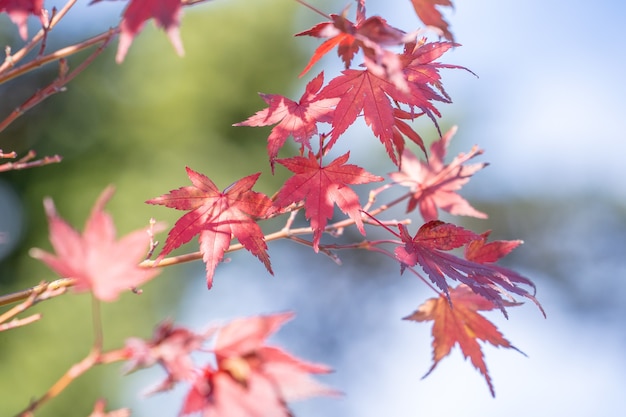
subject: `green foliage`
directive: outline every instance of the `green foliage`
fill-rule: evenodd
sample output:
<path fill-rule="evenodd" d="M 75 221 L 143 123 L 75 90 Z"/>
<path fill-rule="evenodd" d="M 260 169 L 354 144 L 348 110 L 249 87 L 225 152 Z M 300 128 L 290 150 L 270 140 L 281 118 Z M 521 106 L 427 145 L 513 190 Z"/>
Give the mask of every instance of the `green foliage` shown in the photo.
<path fill-rule="evenodd" d="M 115 219 L 119 235 L 147 225 L 150 216 L 172 223 L 178 213 L 145 205 L 142 201 L 186 181 L 185 165 L 210 174 L 220 188 L 226 187 L 233 179 L 263 170 L 258 186 L 262 190 L 275 189 L 280 180 L 270 176 L 267 161 L 257 155 L 264 154 L 267 130 L 229 127 L 258 109 L 263 101 L 250 91 L 282 92 L 286 80 L 296 81 L 293 69 L 303 66 L 289 24 L 294 8 L 277 1 L 269 2 L 209 4 L 185 11 L 182 33 L 187 55 L 181 59 L 175 55 L 162 32 L 157 32 L 151 23 L 135 42 L 121 67 L 114 63 L 115 45 L 67 87 L 69 91 L 52 97 L 21 118 L 0 139 L 0 150 L 11 140 L 35 149 L 39 155 L 60 153 L 64 158 L 64 163 L 4 175 L 21 195 L 26 208 L 27 234 L 14 256 L 0 264 L 0 291 L 7 293 L 55 278 L 50 271 L 27 256 L 27 249 L 34 246 L 49 248 L 42 198 L 52 196 L 62 216 L 80 230 L 96 197 L 107 184 L 115 184 L 118 191 L 107 207 Z M 26 405 L 31 396 L 44 392 L 75 361 L 87 354 L 92 343 L 89 295 L 71 295 L 38 305 L 31 312 L 41 312 L 45 315 L 39 323 L 0 334 L 0 366 L 4 375 L 0 380 L 0 415 L 10 415 Z M 129 336 L 147 337 L 150 329 L 161 316 L 175 314 L 174 296 L 185 284 L 181 268 L 168 268 L 160 279 L 147 284 L 142 295 L 125 294 L 116 305 L 103 305 L 105 348 L 119 345 Z M 73 410 L 73 415 L 88 415 L 97 396 L 114 397 L 117 386 L 106 387 L 96 381 L 104 375 L 119 372 L 119 366 L 87 374 L 37 414 L 42 417 L 63 415 L 63 410 Z M 258 68 L 251 77 L 250 67 Z M 238 155 L 234 160 L 223 155 Z"/>

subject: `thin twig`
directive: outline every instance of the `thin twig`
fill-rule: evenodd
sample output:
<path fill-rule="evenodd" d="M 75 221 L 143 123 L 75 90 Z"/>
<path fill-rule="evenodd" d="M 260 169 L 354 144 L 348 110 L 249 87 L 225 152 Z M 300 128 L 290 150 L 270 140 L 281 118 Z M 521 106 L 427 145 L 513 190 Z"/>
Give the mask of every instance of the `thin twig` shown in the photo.
<path fill-rule="evenodd" d="M 0 306 L 11 304 L 26 299 L 32 295 L 39 296 L 39 300 L 41 301 L 63 293 L 67 288 L 71 287 L 75 284 L 75 280 L 68 278 L 64 278 L 49 282 L 43 282 L 36 286 L 20 291 L 0 296 Z M 7 320 L 4 313 L 0 318 L 0 323 Z M 46 294 L 46 298 L 42 298 L 44 293 Z M 9 318 L 14 316 L 8 316 Z"/>
<path fill-rule="evenodd" d="M 41 319 L 42 315 L 39 313 L 37 313 L 22 319 L 14 319 L 7 323 L 0 324 L 0 332 L 24 326 L 32 323 Z"/>
<path fill-rule="evenodd" d="M 19 160 L 15 162 L 7 162 L 0 165 L 0 172 L 6 172 L 12 170 L 20 170 L 29 168 L 38 167 L 54 163 L 58 163 L 62 161 L 62 157 L 58 155 L 46 156 L 38 160 L 31 160 L 36 156 L 35 152 L 31 150 L 24 157 Z M 0 158 L 4 158 L 1 152 L 0 153 Z M 17 155 L 14 152 L 13 155 Z"/>
<path fill-rule="evenodd" d="M 112 29 L 107 32 L 97 36 L 79 44 L 64 48 L 42 58 L 40 60 L 36 59 L 27 64 L 8 73 L 4 76 L 0 78 L 0 84 L 8 79 L 21 75 L 44 63 L 50 62 L 58 60 L 60 65 L 58 77 L 44 89 L 38 91 L 10 114 L 0 124 L 0 132 L 2 131 L 23 114 L 30 109 L 52 95 L 65 90 L 64 86 L 72 80 L 89 65 L 95 58 L 101 54 L 108 45 L 118 30 Z M 97 49 L 72 71 L 68 73 L 67 63 L 64 58 L 94 45 L 100 43 L 100 45 Z"/>
<path fill-rule="evenodd" d="M 324 13 L 323 12 L 304 1 L 302 0 L 294 0 L 298 3 L 308 8 L 318 14 L 330 20 L 331 19 L 330 16 Z"/>
<path fill-rule="evenodd" d="M 31 402 L 28 407 L 21 412 L 17 414 L 17 417 L 32 417 L 34 412 L 42 405 L 56 396 L 60 393 L 72 382 L 96 365 L 110 363 L 128 359 L 128 351 L 124 348 L 103 353 L 98 348 L 94 347 L 84 359 L 74 365 L 43 395 L 39 398 Z"/>
<path fill-rule="evenodd" d="M 7 55 L 4 62 L 0 66 L 0 74 L 4 73 L 8 69 L 13 67 L 31 51 L 59 22 L 77 2 L 77 0 L 69 0 L 58 12 L 54 14 L 48 23 L 46 29 L 42 28 L 28 43 L 14 54 L 10 54 L 10 48 L 7 48 Z"/>

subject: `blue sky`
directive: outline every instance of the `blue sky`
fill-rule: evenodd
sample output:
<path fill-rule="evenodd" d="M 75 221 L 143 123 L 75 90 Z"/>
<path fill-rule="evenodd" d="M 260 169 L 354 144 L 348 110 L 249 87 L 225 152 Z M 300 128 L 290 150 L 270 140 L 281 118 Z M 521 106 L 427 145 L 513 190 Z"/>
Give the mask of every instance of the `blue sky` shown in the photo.
<path fill-rule="evenodd" d="M 619 1 L 576 2 L 559 0 L 548 1 L 501 2 L 492 0 L 464 1 L 455 1 L 456 10 L 449 17 L 455 37 L 463 46 L 444 58 L 449 62 L 464 65 L 480 76 L 479 80 L 470 79 L 464 74 L 446 74 L 447 88 L 455 103 L 451 109 L 443 108 L 444 114 L 460 113 L 472 120 L 460 120 L 459 138 L 469 143 L 477 143 L 486 150 L 486 156 L 493 164 L 481 179 L 495 186 L 494 191 L 522 195 L 542 192 L 547 195 L 598 192 L 625 200 L 626 192 L 622 179 L 626 171 L 623 157 L 626 146 L 624 138 L 626 84 L 622 78 L 626 72 L 626 32 L 622 29 L 626 16 L 626 3 Z M 410 14 L 397 13 L 390 20 L 402 27 L 412 27 L 414 20 Z"/>

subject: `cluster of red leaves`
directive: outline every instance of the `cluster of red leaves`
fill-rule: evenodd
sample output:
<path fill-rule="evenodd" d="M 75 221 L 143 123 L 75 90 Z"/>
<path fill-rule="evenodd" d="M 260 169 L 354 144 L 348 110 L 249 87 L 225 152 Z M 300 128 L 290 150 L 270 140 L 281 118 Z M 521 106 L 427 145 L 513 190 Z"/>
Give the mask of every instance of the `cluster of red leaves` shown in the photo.
<path fill-rule="evenodd" d="M 363 208 L 352 186 L 384 180 L 353 164 L 348 164 L 349 152 L 324 165 L 323 159 L 358 117 L 362 117 L 400 170 L 390 175 L 395 183 L 409 188 L 407 214 L 418 208 L 425 222 L 413 237 L 401 223 L 398 234 L 389 229 L 399 240 L 394 255 L 403 270 L 419 266 L 440 291 L 440 296 L 429 300 L 407 319 L 418 321 L 433 320 L 434 368 L 457 342 L 494 391 L 478 340 L 515 349 L 490 322 L 476 312 L 498 308 L 507 316 L 506 307 L 517 305 L 514 294 L 535 301 L 533 283 L 522 275 L 494 263 L 518 246 L 522 241 L 487 241 L 489 232 L 480 235 L 455 225 L 437 220 L 440 209 L 453 214 L 486 218 L 457 193 L 485 163 L 465 164 L 483 152 L 476 147 L 447 164 L 443 161 L 455 127 L 432 144 L 428 152 L 421 137 L 408 123 L 425 114 L 435 123 L 440 114 L 433 102 L 451 103 L 441 83 L 440 69 L 463 67 L 439 63 L 438 59 L 456 44 L 437 6 L 453 6 L 450 0 L 411 0 L 416 12 L 426 25 L 436 28 L 448 41 L 430 42 L 389 25 L 383 17 L 366 15 L 365 0 L 357 0 L 356 20 L 347 19 L 347 10 L 296 35 L 325 39 L 300 75 L 306 74 L 322 57 L 335 48 L 346 69 L 325 85 L 323 72 L 310 80 L 299 102 L 276 94 L 260 94 L 268 106 L 235 126 L 274 126 L 269 136 L 267 148 L 272 171 L 277 163 L 293 173 L 273 198 L 252 190 L 260 174 L 243 177 L 221 192 L 207 176 L 186 168 L 191 184 L 146 202 L 186 211 L 169 232 L 157 262 L 198 234 L 201 254 L 206 265 L 208 288 L 212 285 L 215 270 L 234 238 L 272 272 L 267 246 L 259 221 L 303 208 L 312 234 L 311 247 L 317 252 L 336 205 L 364 235 Z M 192 384 L 180 414 L 201 412 L 208 416 L 290 416 L 285 402 L 312 395 L 335 393 L 311 379 L 309 375 L 330 372 L 325 366 L 303 362 L 274 347 L 265 345 L 265 339 L 292 316 L 284 314 L 239 320 L 201 335 L 163 323 L 151 341 L 129 340 L 127 347 L 133 369 L 159 363 L 165 368 L 168 377 L 154 391 L 163 391 L 182 381 Z M 50 226 L 50 238 L 57 256 L 35 249 L 32 253 L 62 276 L 76 278 L 76 290 L 91 290 L 98 299 L 113 300 L 123 290 L 142 284 L 156 274 L 157 269 L 145 270 L 137 266 L 148 240 L 145 231 L 134 232 L 117 243 L 111 218 L 102 210 L 112 193 L 109 189 L 98 199 L 82 236 L 59 217 L 50 199 L 45 204 Z M 183 53 L 179 30 L 182 0 L 130 0 L 123 13 L 116 61 L 122 62 L 133 40 L 150 18 L 166 31 L 179 55 Z M 42 0 L 0 0 L 0 12 L 7 12 L 26 39 L 26 19 L 30 13 L 43 19 Z M 215 366 L 195 367 L 189 354 L 203 350 L 204 342 L 216 331 Z M 291 158 L 277 159 L 290 135 L 300 146 L 300 154 Z M 419 160 L 406 146 L 406 137 L 423 151 L 426 160 Z M 352 67 L 358 53 L 364 58 L 359 70 Z M 321 134 L 318 123 L 329 123 L 330 131 Z M 464 257 L 455 256 L 451 251 L 464 248 Z M 450 288 L 448 279 L 462 283 Z M 317 134 L 319 145 L 310 142 Z"/>
<path fill-rule="evenodd" d="M 465 357 L 469 357 L 473 365 L 483 374 L 493 397 L 495 392 L 485 364 L 483 354 L 477 340 L 487 341 L 493 345 L 516 349 L 501 334 L 493 324 L 475 312 L 479 310 L 488 311 L 498 307 L 507 317 L 506 307 L 519 305 L 510 294 L 513 293 L 529 299 L 534 302 L 545 316 L 545 312 L 534 297 L 534 284 L 530 280 L 511 270 L 494 264 L 497 261 L 508 254 L 522 242 L 518 240 L 486 242 L 490 232 L 479 235 L 457 226 L 439 221 L 431 221 L 422 226 L 412 238 L 404 226 L 399 225 L 403 246 L 398 246 L 395 251 L 396 258 L 401 262 L 402 269 L 419 265 L 427 275 L 444 293 L 437 298 L 429 299 L 414 313 L 405 319 L 420 321 L 433 320 L 433 356 L 434 364 L 425 376 L 433 370 L 441 359 L 449 354 L 452 347 L 458 342 Z M 448 251 L 465 246 L 464 259 L 451 255 Z M 464 283 L 454 288 L 449 288 L 445 277 Z M 533 289 L 532 295 L 521 286 L 526 286 Z"/>
<path fill-rule="evenodd" d="M 507 316 L 505 308 L 507 299 L 513 299 L 511 293 L 530 299 L 539 306 L 534 296 L 534 285 L 530 280 L 511 270 L 490 263 L 502 258 L 522 241 L 500 241 L 485 243 L 489 232 L 481 235 L 455 225 L 437 220 L 426 223 L 420 227 L 413 238 L 403 225 L 399 225 L 400 232 L 398 236 L 403 244 L 395 248 L 395 257 L 400 262 L 402 272 L 405 268 L 419 265 L 433 283 L 439 287 L 450 300 L 447 278 L 464 283 L 476 293 L 491 301 Z M 447 252 L 466 246 L 465 260 Z M 532 288 L 533 294 L 529 293 L 523 286 Z"/>
<path fill-rule="evenodd" d="M 303 74 L 327 51 L 338 45 L 340 55 L 348 67 L 353 56 L 361 48 L 365 51 L 367 60 L 374 58 L 374 62 L 378 61 L 381 55 L 385 55 L 386 51 L 380 49 L 379 44 L 390 45 L 402 43 L 404 32 L 391 27 L 380 17 L 365 18 L 365 0 L 358 0 L 357 24 L 353 24 L 342 15 L 332 15 L 333 22 L 319 24 L 311 30 L 298 34 L 332 38 L 320 47 L 305 70 Z M 187 2 L 180 0 L 130 0 L 123 13 L 120 28 L 120 40 L 116 57 L 118 63 L 123 61 L 134 39 L 142 30 L 147 20 L 154 19 L 156 25 L 165 31 L 178 54 L 183 55 L 184 51 L 180 34 L 180 20 L 183 4 L 188 3 L 195 3 L 199 1 Z M 44 0 L 0 0 L 0 13 L 5 12 L 18 27 L 22 40 L 28 37 L 27 22 L 29 14 L 38 17 L 44 24 Z M 434 5 L 452 6 L 451 0 L 411 0 L 420 19 L 427 25 L 439 28 L 447 40 L 453 40 L 452 34 L 448 30 L 448 25 L 436 9 Z M 90 4 L 98 3 L 103 0 L 92 0 Z"/>
<path fill-rule="evenodd" d="M 134 338 L 127 341 L 126 347 L 129 360 L 129 370 L 148 367 L 158 363 L 166 370 L 167 378 L 149 393 L 153 393 L 171 389 L 176 383 L 183 382 L 191 385 L 179 415 L 187 415 L 202 412 L 204 416 L 221 417 L 264 417 L 268 416 L 283 417 L 292 416 L 286 403 L 319 395 L 337 395 L 338 392 L 317 382 L 311 375 L 330 373 L 331 369 L 323 365 L 306 362 L 289 354 L 278 347 L 266 345 L 266 339 L 293 317 L 292 312 L 272 315 L 237 319 L 223 326 L 212 328 L 200 335 L 182 327 L 173 327 L 171 322 L 161 323 L 150 342 Z M 209 364 L 202 367 L 196 367 L 191 357 L 192 352 L 208 352 L 202 345 L 217 332 L 212 350 L 216 366 Z"/>
<path fill-rule="evenodd" d="M 301 75 L 305 74 L 318 60 L 336 46 L 338 54 L 347 68 L 320 90 L 323 80 L 321 73 L 311 81 L 299 104 L 279 95 L 261 95 L 270 106 L 236 126 L 265 126 L 278 123 L 268 138 L 268 150 L 272 163 L 289 134 L 304 148 L 310 149 L 309 139 L 317 132 L 316 122 L 331 123 L 332 130 L 325 149 L 329 149 L 357 118 L 362 115 L 366 123 L 383 144 L 391 160 L 398 166 L 405 146 L 405 136 L 425 150 L 422 138 L 403 120 L 412 120 L 425 114 L 434 121 L 441 115 L 432 102 L 437 101 L 449 104 L 450 100 L 440 81 L 439 68 L 463 68 L 434 62 L 456 44 L 448 42 L 426 43 L 425 39 L 416 40 L 416 34 L 411 35 L 391 26 L 383 19 L 378 16 L 367 18 L 363 0 L 358 2 L 356 23 L 352 23 L 345 15 L 330 15 L 331 19 L 296 35 L 305 35 L 328 39 L 318 48 Z M 363 51 L 365 70 L 349 69 L 357 51 Z M 402 53 L 393 52 L 388 46 L 405 46 Z"/>

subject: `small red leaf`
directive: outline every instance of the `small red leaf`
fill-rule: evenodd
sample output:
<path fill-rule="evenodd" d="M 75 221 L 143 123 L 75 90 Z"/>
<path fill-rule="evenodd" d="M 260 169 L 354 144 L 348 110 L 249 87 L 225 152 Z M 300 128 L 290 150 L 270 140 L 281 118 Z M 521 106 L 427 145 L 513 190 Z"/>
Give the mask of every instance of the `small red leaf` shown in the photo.
<path fill-rule="evenodd" d="M 264 101 L 265 100 L 269 107 L 256 113 L 245 121 L 235 124 L 234 126 L 265 126 L 277 124 L 272 130 L 268 138 L 268 152 L 272 168 L 279 151 L 283 146 L 289 135 L 293 136 L 294 140 L 310 150 L 309 139 L 317 133 L 317 122 L 331 123 L 332 119 L 332 114 L 338 99 L 334 98 L 324 99 L 318 99 L 317 94 L 323 84 L 323 72 L 319 75 L 309 82 L 299 102 L 292 101 L 280 95 L 260 94 Z"/>

